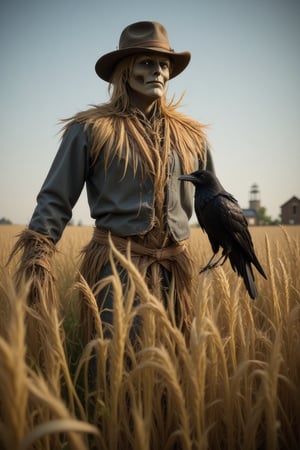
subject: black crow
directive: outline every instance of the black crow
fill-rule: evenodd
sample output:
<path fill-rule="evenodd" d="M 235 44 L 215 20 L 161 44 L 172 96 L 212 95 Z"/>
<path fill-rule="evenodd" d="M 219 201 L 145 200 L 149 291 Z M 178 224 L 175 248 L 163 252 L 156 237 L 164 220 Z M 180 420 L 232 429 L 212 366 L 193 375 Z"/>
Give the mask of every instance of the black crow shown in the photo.
<path fill-rule="evenodd" d="M 230 193 L 226 192 L 217 177 L 211 171 L 199 170 L 190 174 L 180 176 L 178 180 L 188 181 L 193 183 L 195 187 L 195 200 L 194 204 L 196 216 L 201 227 L 207 234 L 214 254 L 207 264 L 200 272 L 214 268 L 224 263 L 228 257 L 232 267 L 243 279 L 248 292 L 252 299 L 256 299 L 257 293 L 251 264 L 253 264 L 262 276 L 267 279 L 266 275 L 255 254 L 254 248 L 251 236 L 248 229 L 248 223 L 237 201 Z M 219 258 L 215 260 L 220 247 L 224 250 Z"/>

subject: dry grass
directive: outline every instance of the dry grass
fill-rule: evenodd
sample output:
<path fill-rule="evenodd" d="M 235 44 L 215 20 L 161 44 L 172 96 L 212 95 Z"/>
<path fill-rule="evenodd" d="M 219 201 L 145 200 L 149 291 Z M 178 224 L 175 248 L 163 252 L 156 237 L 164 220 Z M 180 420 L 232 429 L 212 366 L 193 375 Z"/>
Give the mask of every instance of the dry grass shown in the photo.
<path fill-rule="evenodd" d="M 258 275 L 256 279 L 259 296 L 255 302 L 250 300 L 241 281 L 226 263 L 223 267 L 201 275 L 195 279 L 196 296 L 193 300 L 196 311 L 189 340 L 173 325 L 162 305 L 148 291 L 144 282 L 130 262 L 112 248 L 112 257 L 129 270 L 130 288 L 125 297 L 117 273 L 111 279 L 115 294 L 115 327 L 112 339 L 104 339 L 93 293 L 83 279 L 77 278 L 78 252 L 91 236 L 91 228 L 68 227 L 65 232 L 54 260 L 62 311 L 51 310 L 45 297 L 37 309 L 26 305 L 27 285 L 17 296 L 11 278 L 14 266 L 2 270 L 0 292 L 0 448 L 6 450 L 36 449 L 41 450 L 71 449 L 144 450 L 177 449 L 192 450 L 217 449 L 299 449 L 300 442 L 300 227 L 251 228 L 258 256 L 268 276 L 268 282 Z M 97 332 L 93 341 L 84 347 L 81 341 L 77 299 L 79 290 L 85 292 L 95 317 Z M 210 249 L 205 235 L 198 229 L 193 229 L 191 243 L 196 265 L 202 266 L 210 257 Z M 16 238 L 17 227 L 0 227 L 1 262 L 3 266 Z M 133 342 L 130 338 L 131 324 L 136 316 L 141 316 L 143 323 L 139 337 Z M 142 300 L 138 306 L 132 307 L 136 292 Z"/>

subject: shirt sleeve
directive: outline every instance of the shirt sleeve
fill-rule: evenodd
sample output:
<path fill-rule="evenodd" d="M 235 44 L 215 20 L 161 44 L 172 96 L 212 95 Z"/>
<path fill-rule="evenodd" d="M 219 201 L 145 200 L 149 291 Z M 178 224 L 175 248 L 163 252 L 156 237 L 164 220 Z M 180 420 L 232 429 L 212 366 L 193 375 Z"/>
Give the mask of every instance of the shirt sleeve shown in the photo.
<path fill-rule="evenodd" d="M 210 145 L 208 141 L 206 141 L 205 144 L 205 156 L 204 161 L 203 163 L 203 159 L 199 160 L 199 164 L 198 168 L 201 170 L 202 169 L 210 171 L 214 173 L 215 173 L 215 169 L 211 151 Z"/>
<path fill-rule="evenodd" d="M 73 123 L 66 132 L 46 178 L 37 197 L 37 204 L 29 224 L 29 229 L 38 232 L 51 238 L 55 244 L 60 239 L 65 227 L 72 216 L 72 210 L 78 199 L 82 191 L 89 169 L 89 150 L 88 137 L 81 124 Z"/>
<path fill-rule="evenodd" d="M 207 144 L 206 151 L 206 165 L 205 169 L 210 171 L 214 173 L 215 173 L 215 169 L 213 160 L 211 151 L 210 146 L 211 145 Z"/>

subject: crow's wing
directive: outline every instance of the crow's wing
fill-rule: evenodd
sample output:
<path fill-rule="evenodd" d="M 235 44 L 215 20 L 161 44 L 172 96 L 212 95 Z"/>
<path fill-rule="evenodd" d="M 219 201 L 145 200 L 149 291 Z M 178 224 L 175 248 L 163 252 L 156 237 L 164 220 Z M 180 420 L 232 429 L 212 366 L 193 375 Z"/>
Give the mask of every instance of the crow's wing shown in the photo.
<path fill-rule="evenodd" d="M 262 276 L 266 277 L 266 276 L 256 256 L 252 239 L 248 227 L 248 223 L 236 199 L 227 193 L 222 193 L 219 195 L 220 199 L 220 209 L 227 210 L 227 219 L 224 219 L 222 223 L 232 240 L 231 245 L 237 250 L 241 252 L 248 263 L 253 263 Z M 233 265 L 236 258 L 230 258 Z M 250 266 L 251 274 L 252 272 L 251 268 Z"/>
<path fill-rule="evenodd" d="M 198 220 L 201 226 L 208 233 L 210 229 L 215 234 L 220 234 L 225 231 L 230 234 L 233 232 L 241 232 L 245 224 L 245 219 L 236 199 L 231 195 L 225 192 L 216 194 L 201 210 L 200 208 L 197 214 L 197 208 L 195 207 Z"/>
<path fill-rule="evenodd" d="M 249 251 L 253 246 L 252 240 L 248 228 L 248 223 L 236 199 L 232 195 L 225 192 L 226 193 L 220 193 L 218 197 L 219 203 L 219 207 L 223 212 L 223 216 L 222 225 L 226 231 L 237 244 L 243 249 L 245 253 L 249 253 Z"/>
<path fill-rule="evenodd" d="M 238 219 L 233 217 L 238 214 L 232 210 L 237 203 L 234 197 L 226 192 L 222 192 L 215 195 L 210 198 L 208 202 L 207 199 L 203 207 L 203 202 L 199 195 L 195 197 L 195 210 L 199 224 L 207 234 L 214 253 L 218 252 L 220 245 L 226 252 L 231 246 L 231 240 L 230 235 L 233 227 L 236 228 L 235 221 L 238 225 Z"/>

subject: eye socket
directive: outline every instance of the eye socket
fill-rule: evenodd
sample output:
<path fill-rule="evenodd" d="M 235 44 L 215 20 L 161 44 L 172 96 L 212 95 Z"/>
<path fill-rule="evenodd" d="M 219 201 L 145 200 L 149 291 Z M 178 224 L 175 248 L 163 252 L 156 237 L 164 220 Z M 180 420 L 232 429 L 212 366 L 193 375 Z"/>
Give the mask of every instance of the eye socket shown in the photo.
<path fill-rule="evenodd" d="M 166 60 L 167 61 L 162 61 L 160 64 L 160 66 L 163 67 L 161 68 L 165 70 L 166 69 L 170 69 L 170 62 Z"/>
<path fill-rule="evenodd" d="M 142 58 L 141 56 L 141 58 L 137 60 L 138 64 L 146 66 L 150 66 L 154 64 L 154 60 L 150 57 L 146 57 Z"/>

